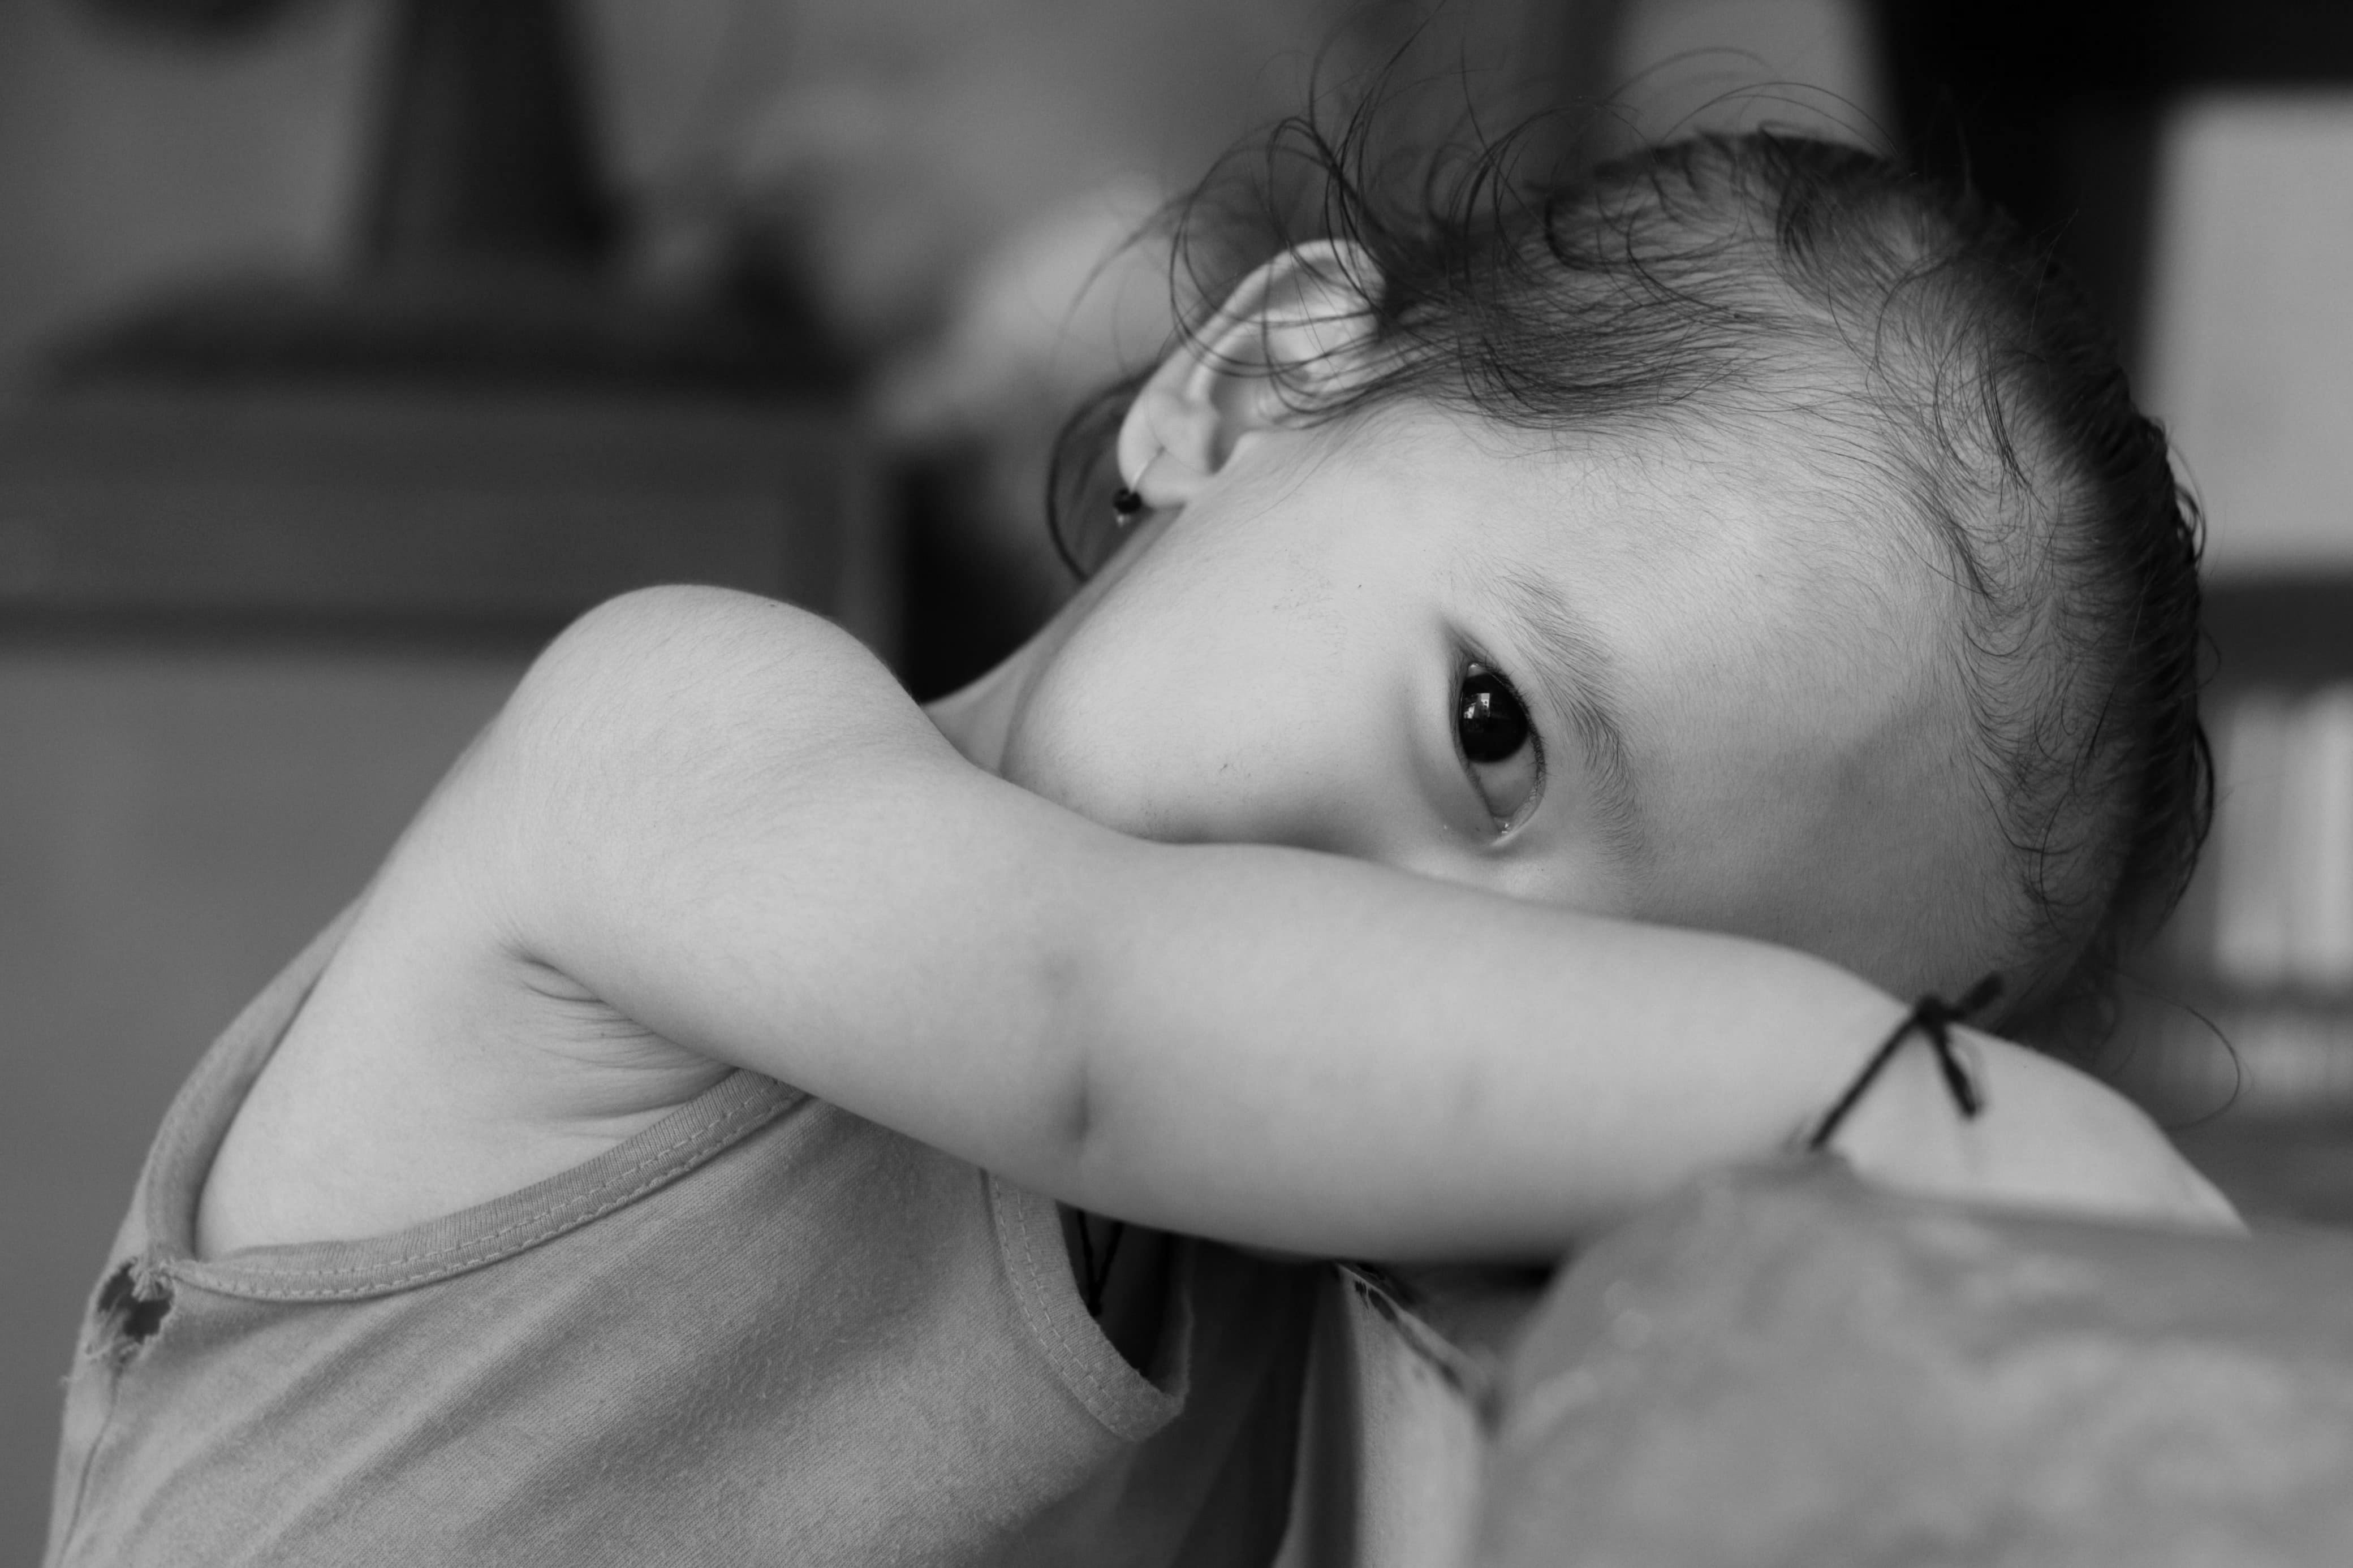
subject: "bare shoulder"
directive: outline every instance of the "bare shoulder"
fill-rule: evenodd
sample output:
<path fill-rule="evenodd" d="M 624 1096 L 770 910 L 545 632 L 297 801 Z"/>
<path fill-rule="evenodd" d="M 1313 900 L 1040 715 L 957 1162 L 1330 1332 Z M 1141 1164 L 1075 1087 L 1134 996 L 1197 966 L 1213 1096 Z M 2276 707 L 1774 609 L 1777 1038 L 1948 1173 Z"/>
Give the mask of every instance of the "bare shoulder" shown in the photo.
<path fill-rule="evenodd" d="M 801 794 L 790 775 L 836 757 L 863 724 L 867 745 L 919 747 L 928 725 L 881 664 L 845 632 L 791 607 L 720 590 L 676 588 L 637 592 L 593 611 L 556 638 L 412 823 L 371 883 L 353 924 L 234 1122 L 202 1201 L 200 1225 L 206 1249 L 378 1234 L 491 1199 L 560 1172 L 648 1126 L 714 1083 L 729 1069 L 628 1013 L 559 956 L 566 940 L 609 911 L 582 905 L 566 872 L 586 863 L 624 882 L 685 858 L 654 838 L 660 824 L 714 837 L 743 827 L 691 822 L 712 775 L 732 772 L 761 782 L 760 795 L 786 808 Z"/>
<path fill-rule="evenodd" d="M 864 672 L 890 679 L 864 646 L 826 619 L 783 602 L 725 588 L 675 584 L 638 590 L 606 602 L 578 618 L 551 644 L 535 665 L 525 689 L 584 678 L 599 684 L 625 681 L 648 673 L 687 671 L 724 676 L 730 661 L 744 675 L 772 674 L 780 665 Z"/>
<path fill-rule="evenodd" d="M 494 892 L 508 946 L 563 970 L 604 995 L 660 950 L 709 939 L 711 921 L 770 921 L 779 895 L 813 908 L 828 892 L 818 868 L 849 847 L 849 820 L 872 815 L 881 795 L 962 786 L 974 773 L 877 658 L 849 634 L 821 618 L 784 604 L 720 588 L 665 587 L 628 594 L 584 616 L 544 651 L 419 830 L 417 851 Z"/>

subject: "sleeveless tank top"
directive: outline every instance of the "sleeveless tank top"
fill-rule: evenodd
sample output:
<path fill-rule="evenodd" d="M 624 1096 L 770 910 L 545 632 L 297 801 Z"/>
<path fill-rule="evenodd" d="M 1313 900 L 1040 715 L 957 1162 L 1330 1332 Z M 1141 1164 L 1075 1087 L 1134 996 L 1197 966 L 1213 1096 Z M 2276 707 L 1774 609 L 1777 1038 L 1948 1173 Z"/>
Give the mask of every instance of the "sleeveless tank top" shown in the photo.
<path fill-rule="evenodd" d="M 195 1212 L 206 1172 L 238 1106 L 333 949 L 332 927 L 250 1006 L 201 1061 L 166 1116 L 91 1304 L 69 1389 L 47 1561 L 51 1566 L 168 1564 L 1099 1564 L 1143 1567 L 1267 1562 L 1282 1529 L 1314 1277 L 1202 1242 L 1177 1243 L 1162 1343 L 1148 1377 L 1123 1360 L 1080 1301 L 1054 1203 L 764 1077 L 741 1070 L 642 1133 L 552 1180 L 411 1229 L 366 1239 L 194 1255 Z"/>

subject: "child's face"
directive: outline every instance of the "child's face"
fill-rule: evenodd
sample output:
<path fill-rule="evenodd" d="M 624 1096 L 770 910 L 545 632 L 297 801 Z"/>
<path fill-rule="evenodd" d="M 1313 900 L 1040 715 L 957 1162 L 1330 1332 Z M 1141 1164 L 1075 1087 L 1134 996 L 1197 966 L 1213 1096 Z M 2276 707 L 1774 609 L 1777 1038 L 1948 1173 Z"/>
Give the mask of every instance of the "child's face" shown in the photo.
<path fill-rule="evenodd" d="M 1425 408 L 1401 406 L 1341 426 L 1252 432 L 1181 507 L 1150 516 L 1106 570 L 1002 674 L 1005 776 L 1112 826 L 1159 840 L 1269 842 L 1349 855 L 1575 909 L 1762 936 L 1837 960 L 1901 993 L 1965 983 L 1983 958 L 1968 915 L 1993 896 L 1966 747 L 1966 716 L 1942 679 L 1951 589 L 1906 543 L 1908 523 L 1832 499 L 1841 473 L 1809 464 L 1800 443 L 1725 437 L 1720 446 L 1547 441 Z"/>

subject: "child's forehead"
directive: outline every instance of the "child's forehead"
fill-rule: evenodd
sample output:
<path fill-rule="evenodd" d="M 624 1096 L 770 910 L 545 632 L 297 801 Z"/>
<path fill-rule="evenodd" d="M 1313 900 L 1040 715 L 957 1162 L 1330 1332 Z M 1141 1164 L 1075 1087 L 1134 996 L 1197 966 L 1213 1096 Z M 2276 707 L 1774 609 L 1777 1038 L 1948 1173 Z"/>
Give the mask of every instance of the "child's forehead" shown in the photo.
<path fill-rule="evenodd" d="M 1782 664 L 1831 652 L 1862 660 L 1883 658 L 1891 643 L 1940 642 L 1958 622 L 1954 574 L 1879 442 L 1836 421 L 1813 416 L 1630 418 L 1602 426 L 1528 428 L 1477 412 L 1410 402 L 1367 411 L 1335 443 L 1310 442 L 1311 460 L 1349 471 L 1343 492 L 1372 526 L 1349 530 L 1351 547 L 1412 573 L 1437 563 L 1451 593 L 1491 602 L 1528 583 L 1549 584 L 1606 632 L 1618 621 L 1631 637 L 1666 624 L 1729 657 Z"/>
<path fill-rule="evenodd" d="M 1923 542 L 1927 536 L 1845 455 L 1751 430 L 1647 439 L 1641 432 L 1522 441 L 1517 460 L 1538 504 L 1518 510 L 1464 552 L 1455 592 L 1519 634 L 1535 684 L 1585 693 L 1609 717 L 1662 899 L 1654 914 L 1749 931 L 1861 961 L 1870 931 L 1893 928 L 1864 886 L 1826 892 L 1822 867 L 1858 863 L 1843 848 L 1873 845 L 1886 868 L 1971 881 L 1979 849 L 1961 826 L 1970 805 L 1947 788 L 1966 782 L 1968 717 L 1953 681 L 1954 582 Z M 1800 910 L 1840 923 L 1839 933 L 1779 922 Z"/>
<path fill-rule="evenodd" d="M 1811 423 L 1723 420 L 1704 424 L 1647 421 L 1603 430 L 1482 430 L 1466 440 L 1468 461 L 1503 478 L 1516 505 L 1478 511 L 1464 554 L 1472 575 L 1554 578 L 1620 597 L 1666 597 L 1687 608 L 1703 606 L 1722 631 L 1767 634 L 1793 615 L 1808 622 L 1813 637 L 1837 630 L 1833 618 L 1863 636 L 1893 616 L 1918 629 L 1939 619 L 1951 585 L 1910 502 L 1869 445 Z"/>

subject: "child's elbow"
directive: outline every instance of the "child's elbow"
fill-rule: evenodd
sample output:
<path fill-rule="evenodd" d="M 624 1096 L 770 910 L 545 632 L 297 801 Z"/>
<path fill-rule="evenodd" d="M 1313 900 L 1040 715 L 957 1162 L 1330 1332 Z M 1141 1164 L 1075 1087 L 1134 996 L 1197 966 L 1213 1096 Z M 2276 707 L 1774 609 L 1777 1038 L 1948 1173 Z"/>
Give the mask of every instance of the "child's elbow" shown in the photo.
<path fill-rule="evenodd" d="M 507 705 L 501 726 L 526 737 L 554 738 L 568 749 L 583 730 L 617 739 L 641 728 L 666 731 L 679 718 L 744 709 L 768 709 L 815 685 L 820 670 L 874 662 L 857 641 L 822 618 L 782 603 L 732 589 L 681 584 L 648 587 L 620 595 L 584 613 L 554 638 L 533 663 Z"/>
<path fill-rule="evenodd" d="M 562 692 L 579 688 L 608 691 L 630 679 L 668 667 L 690 668 L 703 666 L 745 635 L 747 627 L 787 616 L 817 621 L 777 602 L 733 590 L 695 584 L 665 584 L 635 589 L 605 601 L 577 617 L 541 652 L 518 694 L 548 689 Z"/>

